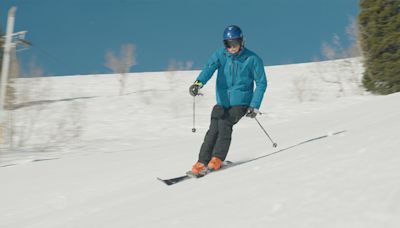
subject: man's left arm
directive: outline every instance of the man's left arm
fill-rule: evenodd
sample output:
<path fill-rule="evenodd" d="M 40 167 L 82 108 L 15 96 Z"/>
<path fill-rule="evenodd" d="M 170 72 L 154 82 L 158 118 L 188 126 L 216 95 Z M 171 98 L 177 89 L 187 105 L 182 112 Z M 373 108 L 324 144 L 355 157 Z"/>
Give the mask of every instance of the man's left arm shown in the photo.
<path fill-rule="evenodd" d="M 254 92 L 252 100 L 249 106 L 255 109 L 259 109 L 261 105 L 267 86 L 267 80 L 264 68 L 263 62 L 260 58 L 256 57 L 254 63 L 254 67 L 253 71 L 254 79 L 256 84 L 256 88 Z"/>

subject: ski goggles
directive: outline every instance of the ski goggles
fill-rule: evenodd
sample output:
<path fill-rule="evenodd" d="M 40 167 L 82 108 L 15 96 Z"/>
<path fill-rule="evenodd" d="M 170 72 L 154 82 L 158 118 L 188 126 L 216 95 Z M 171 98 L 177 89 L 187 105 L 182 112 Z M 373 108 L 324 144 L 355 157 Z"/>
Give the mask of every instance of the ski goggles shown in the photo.
<path fill-rule="evenodd" d="M 225 48 L 232 48 L 237 47 L 242 45 L 243 40 L 241 39 L 234 39 L 230 40 L 225 40 L 223 41 L 224 43 Z"/>

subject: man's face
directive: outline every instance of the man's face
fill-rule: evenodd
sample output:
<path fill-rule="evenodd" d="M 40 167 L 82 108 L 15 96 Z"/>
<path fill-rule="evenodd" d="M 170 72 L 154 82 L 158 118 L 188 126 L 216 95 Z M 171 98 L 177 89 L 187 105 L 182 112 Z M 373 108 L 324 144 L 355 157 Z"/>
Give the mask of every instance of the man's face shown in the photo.
<path fill-rule="evenodd" d="M 227 49 L 229 53 L 234 54 L 238 52 L 239 52 L 240 49 L 242 44 L 242 39 L 236 39 L 232 40 L 224 40 L 224 44 L 226 49 Z"/>
<path fill-rule="evenodd" d="M 232 54 L 233 54 L 237 53 L 240 49 L 240 46 L 237 46 L 233 47 L 228 47 L 230 48 L 227 47 L 228 52 Z"/>

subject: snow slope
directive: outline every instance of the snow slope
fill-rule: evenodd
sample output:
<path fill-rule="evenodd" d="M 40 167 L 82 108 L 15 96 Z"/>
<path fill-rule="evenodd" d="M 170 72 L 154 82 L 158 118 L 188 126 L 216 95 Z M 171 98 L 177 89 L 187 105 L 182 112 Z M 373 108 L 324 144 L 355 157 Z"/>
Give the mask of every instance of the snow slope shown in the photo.
<path fill-rule="evenodd" d="M 118 97 L 118 81 L 110 75 L 63 77 L 21 80 L 17 82 L 20 93 L 28 85 L 36 85 L 36 90 L 28 90 L 34 96 L 27 100 L 19 100 L 20 106 L 12 112 L 17 124 L 23 125 L 27 115 L 38 114 L 32 128 L 42 133 L 31 137 L 17 151 L 2 150 L 0 164 L 0 227 L 205 227 L 361 227 L 400 227 L 400 143 L 398 139 L 400 108 L 398 104 L 400 94 L 381 96 L 361 95 L 350 81 L 341 93 L 338 86 L 326 80 L 360 76 L 362 70 L 358 59 L 268 67 L 269 89 L 261 109 L 265 114 L 258 118 L 279 146 L 274 149 L 254 120 L 245 118 L 236 126 L 228 159 L 237 162 L 259 157 L 263 158 L 196 180 L 191 180 L 169 187 L 155 179 L 181 175 L 194 163 L 208 125 L 209 113 L 214 103 L 214 80 L 204 88 L 205 96 L 197 98 L 197 133 L 192 134 L 192 99 L 187 93 L 187 88 L 197 75 L 197 71 L 129 74 L 125 95 Z M 55 129 L 69 141 L 53 142 L 44 147 L 42 141 Z M 79 127 L 79 132 L 59 124 L 62 119 L 64 124 Z M 51 90 L 40 87 L 51 84 Z M 79 136 L 70 137 L 71 132 Z"/>

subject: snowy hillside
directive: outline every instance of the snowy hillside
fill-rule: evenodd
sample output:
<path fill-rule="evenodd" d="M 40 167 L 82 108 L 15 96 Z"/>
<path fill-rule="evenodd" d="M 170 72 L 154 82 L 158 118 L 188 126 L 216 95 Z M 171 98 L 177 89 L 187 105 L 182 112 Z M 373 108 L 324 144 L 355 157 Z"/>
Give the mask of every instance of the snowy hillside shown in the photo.
<path fill-rule="evenodd" d="M 196 160 L 198 151 L 209 123 L 209 114 L 214 103 L 214 79 L 203 90 L 204 96 L 196 98 L 196 133 L 192 134 L 192 98 L 188 94 L 188 87 L 198 75 L 199 71 L 141 73 L 128 75 L 124 96 L 119 94 L 119 83 L 115 75 L 78 76 L 35 79 L 22 79 L 16 82 L 18 98 L 8 115 L 14 126 L 13 148 L 2 148 L 0 156 L 0 227 L 86 227 L 288 227 L 366 227 L 400 227 L 400 142 L 398 138 L 400 109 L 399 104 L 400 94 L 379 97 L 364 94 L 357 86 L 362 70 L 358 59 L 267 67 L 269 86 L 261 110 L 265 114 L 258 118 L 279 146 L 274 149 L 254 120 L 245 118 L 234 129 L 233 140 L 228 159 L 235 162 L 261 157 L 257 160 L 222 171 L 197 180 L 189 180 L 169 187 L 155 179 L 182 175 Z"/>

